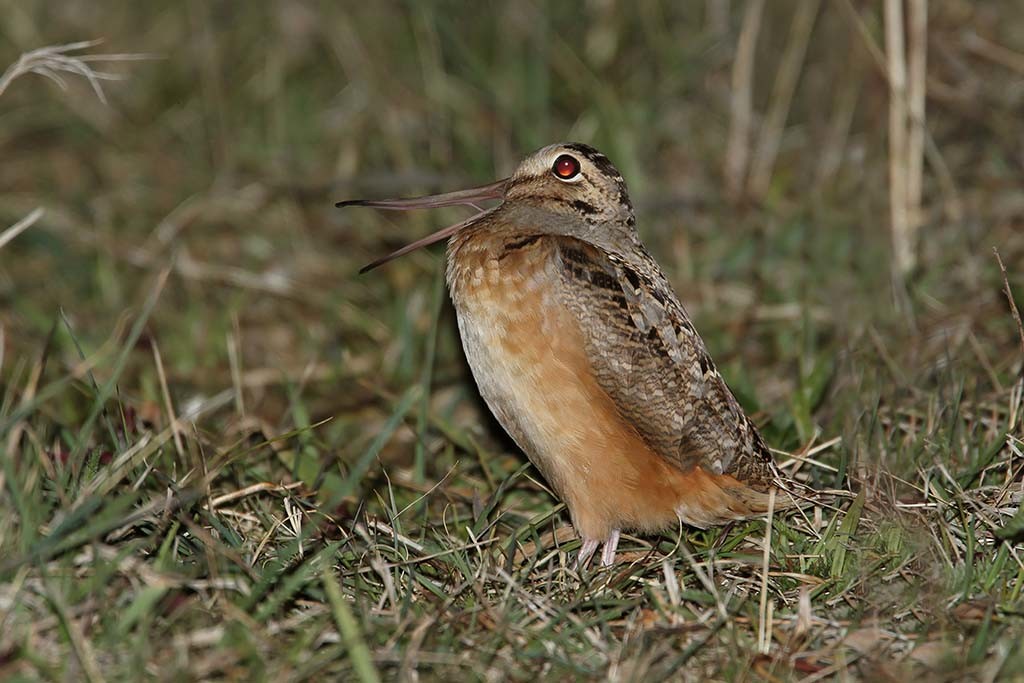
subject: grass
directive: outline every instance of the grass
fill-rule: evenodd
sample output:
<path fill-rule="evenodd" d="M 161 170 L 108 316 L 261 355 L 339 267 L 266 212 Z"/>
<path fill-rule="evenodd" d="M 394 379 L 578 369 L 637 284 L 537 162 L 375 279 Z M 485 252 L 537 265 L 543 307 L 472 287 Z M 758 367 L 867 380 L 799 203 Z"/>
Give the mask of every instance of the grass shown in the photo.
<path fill-rule="evenodd" d="M 808 3 L 765 3 L 752 46 L 748 123 L 733 143 L 733 60 L 747 6 L 712 1 L 688 10 L 660 2 L 490 5 L 470 14 L 451 4 L 95 5 L 72 0 L 56 15 L 41 1 L 4 4 L 0 64 L 42 47 L 105 39 L 59 55 L 117 80 L 91 80 L 83 73 L 59 75 L 60 88 L 33 71 L 5 80 L 0 107 L 0 275 L 0 677 L 13 680 L 586 679 L 643 680 L 1021 680 L 1024 571 L 1019 507 L 1024 446 L 1021 338 L 1003 285 L 1024 304 L 1024 211 L 1020 199 L 1021 20 L 1014 3 L 932 3 L 928 25 L 927 147 L 915 268 L 894 282 L 889 224 L 888 87 L 876 56 L 885 41 L 881 8 L 821 2 L 808 29 Z M 415 254 L 361 278 L 357 267 L 446 218 L 337 212 L 333 200 L 458 188 L 506 174 L 524 153 L 558 139 L 583 139 L 608 152 L 629 180 L 643 236 L 669 275 L 730 382 L 789 472 L 817 488 L 851 491 L 829 505 L 718 529 L 624 539 L 615 568 L 575 572 L 569 516 L 483 408 L 462 357 L 437 250 Z M 733 165 L 729 192 L 723 180 L 726 148 L 743 142 L 770 151 L 751 194 Z"/>

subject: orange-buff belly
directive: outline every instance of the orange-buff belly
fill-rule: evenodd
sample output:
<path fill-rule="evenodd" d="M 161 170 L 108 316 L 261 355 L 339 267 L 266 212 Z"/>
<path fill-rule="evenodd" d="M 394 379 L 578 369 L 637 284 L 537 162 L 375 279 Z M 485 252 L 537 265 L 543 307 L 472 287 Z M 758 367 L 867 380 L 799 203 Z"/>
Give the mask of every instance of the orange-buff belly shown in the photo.
<path fill-rule="evenodd" d="M 481 394 L 501 424 L 534 463 L 568 507 L 577 530 L 584 538 L 605 539 L 616 529 L 651 531 L 678 525 L 680 519 L 700 527 L 745 515 L 735 489 L 743 487 L 732 477 L 712 474 L 697 468 L 685 473 L 652 451 L 632 426 L 620 416 L 613 402 L 594 378 L 577 322 L 570 311 L 561 304 L 557 288 L 563 286 L 556 263 L 543 240 L 527 248 L 504 252 L 485 235 L 453 243 L 459 259 L 449 267 L 449 283 L 466 354 Z"/>

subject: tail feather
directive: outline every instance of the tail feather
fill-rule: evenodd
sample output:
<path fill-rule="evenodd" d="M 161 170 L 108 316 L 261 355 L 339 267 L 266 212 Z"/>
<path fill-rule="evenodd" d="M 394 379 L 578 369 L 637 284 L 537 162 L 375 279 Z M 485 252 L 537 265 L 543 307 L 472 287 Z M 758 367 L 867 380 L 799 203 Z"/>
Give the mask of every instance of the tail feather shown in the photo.
<path fill-rule="evenodd" d="M 816 490 L 790 479 L 783 479 L 781 473 L 774 486 L 770 486 L 767 490 L 759 490 L 741 482 L 729 475 L 717 475 L 701 472 L 700 483 L 676 508 L 676 513 L 684 523 L 699 528 L 726 524 L 733 521 L 757 517 L 773 512 L 781 512 L 808 505 L 822 504 L 830 494 Z"/>

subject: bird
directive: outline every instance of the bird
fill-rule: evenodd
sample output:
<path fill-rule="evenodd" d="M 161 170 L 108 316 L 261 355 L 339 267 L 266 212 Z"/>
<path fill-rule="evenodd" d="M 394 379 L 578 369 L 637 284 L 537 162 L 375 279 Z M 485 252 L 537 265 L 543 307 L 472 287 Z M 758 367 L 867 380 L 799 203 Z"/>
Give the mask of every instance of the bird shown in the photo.
<path fill-rule="evenodd" d="M 685 525 L 703 529 L 795 506 L 794 481 L 779 470 L 763 438 L 726 383 L 665 274 L 641 241 L 625 180 L 607 156 L 587 144 L 570 142 L 548 145 L 526 157 L 508 178 L 466 190 L 406 199 L 346 200 L 335 205 L 400 210 L 466 205 L 476 209 L 472 216 L 367 264 L 361 274 L 409 252 L 447 238 L 446 278 L 466 358 L 481 396 L 498 421 L 565 504 L 581 542 L 575 566 L 586 566 L 601 545 L 601 566 L 614 565 L 621 532 L 655 533 Z M 498 202 L 488 209 L 480 206 L 491 199 Z"/>

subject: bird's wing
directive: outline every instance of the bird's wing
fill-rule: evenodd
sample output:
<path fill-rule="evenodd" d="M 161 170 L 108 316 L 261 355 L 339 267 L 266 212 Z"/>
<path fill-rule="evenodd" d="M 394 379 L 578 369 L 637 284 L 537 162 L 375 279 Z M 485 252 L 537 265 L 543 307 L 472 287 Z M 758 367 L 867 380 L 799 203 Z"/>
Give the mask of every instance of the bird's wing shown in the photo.
<path fill-rule="evenodd" d="M 557 255 L 563 280 L 561 301 L 577 318 L 593 372 L 598 382 L 614 401 L 622 417 L 634 426 L 651 449 L 685 472 L 699 466 L 710 473 L 728 474 L 761 490 L 778 484 L 778 471 L 763 440 L 716 369 L 688 315 L 654 260 L 642 248 L 630 261 L 574 238 L 556 237 Z"/>

